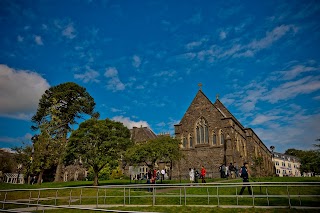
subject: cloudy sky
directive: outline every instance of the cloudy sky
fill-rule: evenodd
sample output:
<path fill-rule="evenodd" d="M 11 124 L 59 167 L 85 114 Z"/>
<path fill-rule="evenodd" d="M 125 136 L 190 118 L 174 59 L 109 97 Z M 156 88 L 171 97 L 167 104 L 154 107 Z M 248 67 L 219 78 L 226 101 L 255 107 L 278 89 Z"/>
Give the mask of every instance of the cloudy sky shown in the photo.
<path fill-rule="evenodd" d="M 87 0 L 49 1 L 0 0 L 0 147 L 11 147 L 29 143 L 32 135 L 30 118 L 35 113 L 39 99 L 45 90 L 52 86 L 71 81 L 75 82 L 87 89 L 97 103 L 96 110 L 101 113 L 101 118 L 112 118 L 125 123 L 129 128 L 133 126 L 149 126 L 155 133 L 168 132 L 173 133 L 173 125 L 179 122 L 198 90 L 198 83 L 202 82 L 204 93 L 214 102 L 216 94 L 220 94 L 220 99 L 244 126 L 253 128 L 267 146 L 274 145 L 279 153 L 289 148 L 310 149 L 320 135 L 320 5 L 319 1 L 242 1 L 238 0 L 226 1 L 177 0 L 123 1 L 95 1 Z"/>

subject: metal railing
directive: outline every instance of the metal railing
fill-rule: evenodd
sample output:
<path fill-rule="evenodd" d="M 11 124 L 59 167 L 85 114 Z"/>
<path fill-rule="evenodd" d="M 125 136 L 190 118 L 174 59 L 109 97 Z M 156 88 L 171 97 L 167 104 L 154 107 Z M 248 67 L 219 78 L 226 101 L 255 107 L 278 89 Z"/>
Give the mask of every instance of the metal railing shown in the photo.
<path fill-rule="evenodd" d="M 117 185 L 74 187 L 50 188 L 28 189 L 20 189 L 0 190 L 0 210 L 9 210 L 30 207 L 35 207 L 38 211 L 40 206 L 43 212 L 45 208 L 64 208 L 121 212 L 116 210 L 110 210 L 111 207 L 128 206 L 204 206 L 228 208 L 309 208 L 320 209 L 320 182 L 251 182 L 247 186 L 251 187 L 253 194 L 249 196 L 246 188 L 245 195 L 240 195 L 239 192 L 244 183 L 224 183 L 212 182 L 214 183 L 194 184 L 145 184 Z"/>

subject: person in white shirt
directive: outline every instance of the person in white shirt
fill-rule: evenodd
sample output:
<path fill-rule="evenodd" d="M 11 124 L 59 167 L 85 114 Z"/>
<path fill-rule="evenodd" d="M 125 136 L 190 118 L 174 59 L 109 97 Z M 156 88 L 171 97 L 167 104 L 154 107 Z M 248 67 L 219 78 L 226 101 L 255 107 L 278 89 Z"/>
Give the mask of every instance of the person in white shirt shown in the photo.
<path fill-rule="evenodd" d="M 164 179 L 165 173 L 166 173 L 164 168 L 163 170 L 162 168 L 161 173 L 161 184 Z"/>
<path fill-rule="evenodd" d="M 195 182 L 194 181 L 194 169 L 190 168 L 189 169 L 190 184 L 191 183 Z"/>

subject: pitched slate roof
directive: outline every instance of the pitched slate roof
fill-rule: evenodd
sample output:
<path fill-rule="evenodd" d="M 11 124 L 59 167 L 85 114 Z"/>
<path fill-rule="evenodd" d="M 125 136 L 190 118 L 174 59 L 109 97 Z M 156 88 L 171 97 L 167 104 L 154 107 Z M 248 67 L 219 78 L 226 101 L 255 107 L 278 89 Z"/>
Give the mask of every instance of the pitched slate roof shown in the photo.
<path fill-rule="evenodd" d="M 151 129 L 147 127 L 142 127 L 142 126 L 140 127 L 133 127 L 133 129 L 130 129 L 131 135 L 131 139 L 136 143 L 147 142 L 145 141 L 151 140 L 157 138 L 157 136 Z"/>

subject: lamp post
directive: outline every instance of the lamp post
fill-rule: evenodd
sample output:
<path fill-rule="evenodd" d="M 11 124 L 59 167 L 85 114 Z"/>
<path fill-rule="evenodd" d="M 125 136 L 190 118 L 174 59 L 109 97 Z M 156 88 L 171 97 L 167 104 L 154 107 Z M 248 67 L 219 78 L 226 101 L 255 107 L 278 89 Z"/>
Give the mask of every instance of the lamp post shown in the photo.
<path fill-rule="evenodd" d="M 275 146 L 271 145 L 273 146 L 270 146 L 271 151 L 272 153 L 272 157 L 271 155 L 272 159 L 272 162 L 274 162 L 274 154 Z M 272 172 L 275 172 L 277 174 L 275 170 L 276 170 L 275 165 L 275 163 L 273 163 L 273 165 L 274 171 Z"/>
<path fill-rule="evenodd" d="M 270 148 L 272 153 L 272 157 L 273 159 L 274 155 L 275 146 L 270 146 Z"/>

